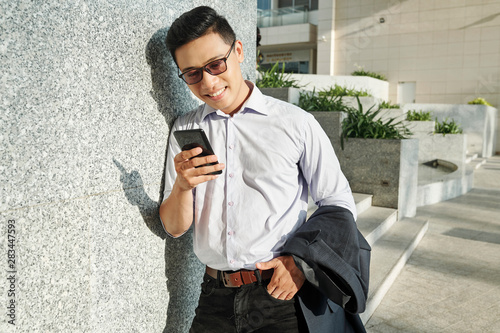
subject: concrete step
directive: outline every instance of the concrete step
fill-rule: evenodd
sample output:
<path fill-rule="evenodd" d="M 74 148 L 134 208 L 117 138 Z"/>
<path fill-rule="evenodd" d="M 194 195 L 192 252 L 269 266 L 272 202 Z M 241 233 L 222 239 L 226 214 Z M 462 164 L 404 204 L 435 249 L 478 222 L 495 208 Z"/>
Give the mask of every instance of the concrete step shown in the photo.
<path fill-rule="evenodd" d="M 393 283 L 404 267 L 407 261 L 426 232 L 428 228 L 428 221 L 414 218 L 405 218 L 396 223 L 381 237 L 372 245 L 369 294 L 365 312 L 360 315 L 363 323 L 366 323 L 378 306 Z"/>
<path fill-rule="evenodd" d="M 354 200 L 356 204 L 356 208 L 358 216 L 362 214 L 365 211 L 372 206 L 372 199 L 373 195 L 369 194 L 353 193 Z"/>
<path fill-rule="evenodd" d="M 357 224 L 358 228 L 363 235 L 371 246 L 389 230 L 394 224 L 398 219 L 398 213 L 396 209 L 388 208 L 383 207 L 371 206 L 360 214 L 358 214 Z"/>
<path fill-rule="evenodd" d="M 469 166 L 474 170 L 479 168 L 486 163 L 487 159 L 488 158 L 483 158 L 477 157 L 472 159 L 468 162 L 468 166 Z"/>
<path fill-rule="evenodd" d="M 466 156 L 465 162 L 468 163 L 472 162 L 474 159 L 478 158 L 478 154 L 476 153 L 467 153 Z"/>

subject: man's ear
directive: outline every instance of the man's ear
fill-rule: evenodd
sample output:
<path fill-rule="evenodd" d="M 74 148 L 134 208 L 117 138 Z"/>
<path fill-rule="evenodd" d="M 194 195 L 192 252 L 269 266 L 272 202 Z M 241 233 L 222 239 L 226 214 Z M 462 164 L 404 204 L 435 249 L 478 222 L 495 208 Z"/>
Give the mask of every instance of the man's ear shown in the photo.
<path fill-rule="evenodd" d="M 236 40 L 234 48 L 237 56 L 238 62 L 241 63 L 244 61 L 244 54 L 242 42 L 240 40 Z"/>

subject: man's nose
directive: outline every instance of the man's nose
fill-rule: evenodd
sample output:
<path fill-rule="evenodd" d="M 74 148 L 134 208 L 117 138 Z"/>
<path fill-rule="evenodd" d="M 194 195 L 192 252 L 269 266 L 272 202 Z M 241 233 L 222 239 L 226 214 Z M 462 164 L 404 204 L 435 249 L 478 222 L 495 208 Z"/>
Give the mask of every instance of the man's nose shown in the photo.
<path fill-rule="evenodd" d="M 213 87 L 218 79 L 216 75 L 213 75 L 204 70 L 203 72 L 203 76 L 201 82 L 204 87 L 211 88 Z"/>

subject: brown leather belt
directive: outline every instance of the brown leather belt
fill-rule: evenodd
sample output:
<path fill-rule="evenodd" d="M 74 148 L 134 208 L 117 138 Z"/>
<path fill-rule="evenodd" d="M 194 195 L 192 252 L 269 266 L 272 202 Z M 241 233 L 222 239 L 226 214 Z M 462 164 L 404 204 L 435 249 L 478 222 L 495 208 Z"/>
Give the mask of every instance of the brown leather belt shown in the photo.
<path fill-rule="evenodd" d="M 221 280 L 226 287 L 234 288 L 238 288 L 244 285 L 253 283 L 259 281 L 256 275 L 256 271 L 260 272 L 261 280 L 267 280 L 271 278 L 273 274 L 274 270 L 271 269 L 262 271 L 263 270 L 255 270 L 257 271 L 250 270 L 246 270 L 242 269 L 242 270 L 232 272 L 228 271 L 220 271 Z M 213 269 L 207 266 L 206 269 L 206 273 L 213 278 L 218 279 L 218 270 Z"/>

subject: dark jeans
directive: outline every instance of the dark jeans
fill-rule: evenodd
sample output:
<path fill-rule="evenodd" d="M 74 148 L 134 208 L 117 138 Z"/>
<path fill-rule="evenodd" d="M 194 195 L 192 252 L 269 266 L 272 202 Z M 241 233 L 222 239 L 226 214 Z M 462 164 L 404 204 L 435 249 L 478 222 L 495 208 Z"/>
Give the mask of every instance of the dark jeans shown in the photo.
<path fill-rule="evenodd" d="M 308 332 L 300 307 L 296 298 L 286 301 L 276 299 L 269 294 L 266 289 L 268 281 L 246 285 L 239 288 L 227 288 L 209 275 L 205 274 L 198 306 L 196 310 L 196 314 L 191 327 L 190 333 L 244 333 L 249 332 L 268 333 L 278 333 L 282 332 L 293 333 L 303 333 Z"/>

